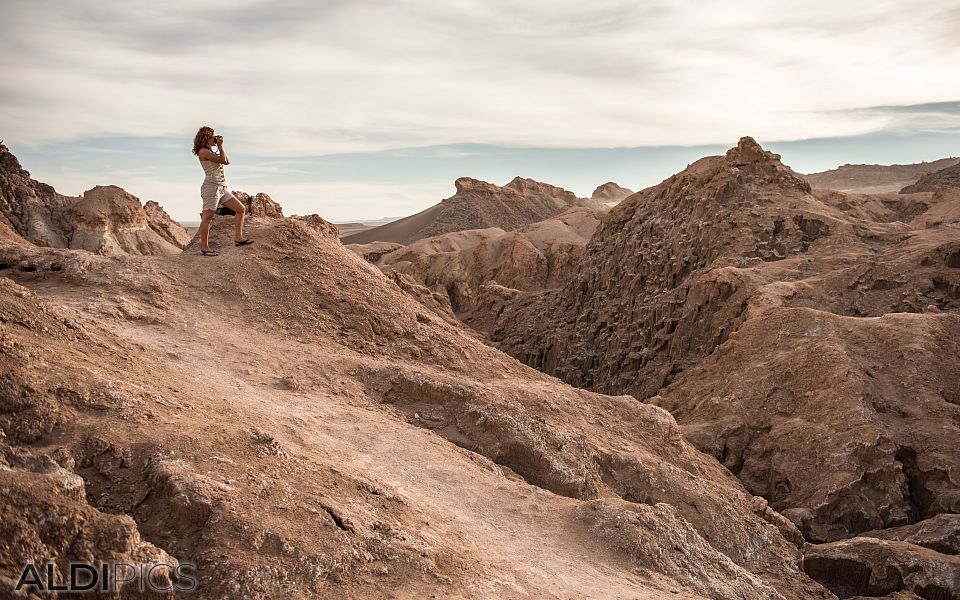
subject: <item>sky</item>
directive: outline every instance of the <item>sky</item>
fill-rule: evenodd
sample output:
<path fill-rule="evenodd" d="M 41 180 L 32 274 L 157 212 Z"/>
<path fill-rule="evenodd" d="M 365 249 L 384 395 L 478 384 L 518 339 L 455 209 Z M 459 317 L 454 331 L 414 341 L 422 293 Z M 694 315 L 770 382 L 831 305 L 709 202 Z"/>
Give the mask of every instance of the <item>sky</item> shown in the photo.
<path fill-rule="evenodd" d="M 960 155 L 960 1 L 722 1 L 564 0 L 272 1 L 245 0 L 190 2 L 1 0 L 0 137 L 33 176 L 72 196 L 99 184 L 117 184 L 143 200 L 157 200 L 178 220 L 198 219 L 202 171 L 190 151 L 197 127 L 211 124 L 223 137 L 231 161 L 226 178 L 231 189 L 268 193 L 291 214 L 315 213 L 337 222 L 412 214 L 454 193 L 453 179 L 464 175 L 503 185 L 518 174 L 561 186 L 583 196 L 610 179 L 634 190 L 655 184 L 701 156 L 723 152 L 745 134 L 755 138 L 799 172 L 815 172 L 847 163 L 909 163 Z"/>

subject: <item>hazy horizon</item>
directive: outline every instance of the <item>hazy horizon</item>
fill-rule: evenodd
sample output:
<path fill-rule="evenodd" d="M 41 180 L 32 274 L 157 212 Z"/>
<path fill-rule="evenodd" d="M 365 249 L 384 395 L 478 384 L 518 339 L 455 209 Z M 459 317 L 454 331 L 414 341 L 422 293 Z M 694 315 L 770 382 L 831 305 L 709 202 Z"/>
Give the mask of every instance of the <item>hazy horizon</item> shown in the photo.
<path fill-rule="evenodd" d="M 609 180 L 636 191 L 662 181 L 703 156 L 721 154 L 737 142 L 733 139 L 730 144 L 623 148 L 509 148 L 479 145 L 463 145 L 400 149 L 381 152 L 307 157 L 282 161 L 257 159 L 246 165 L 247 157 L 232 154 L 227 173 L 230 188 L 250 193 L 266 192 L 284 207 L 285 214 L 318 214 L 335 223 L 370 221 L 412 215 L 455 193 L 454 180 L 462 175 L 502 185 L 519 175 L 568 189 L 581 197 L 588 197 L 597 186 Z M 134 163 L 150 146 L 144 141 L 106 151 L 89 142 L 45 146 L 35 150 L 10 148 L 34 178 L 54 186 L 63 195 L 79 195 L 96 185 L 117 184 L 143 201 L 156 200 L 178 221 L 192 222 L 200 218 L 193 204 L 200 177 L 184 175 L 185 182 L 169 181 L 186 172 L 192 173 L 195 159 L 170 143 L 157 144 L 154 154 L 157 158 L 149 172 L 139 171 Z M 910 164 L 960 156 L 960 134 L 919 133 L 910 135 L 881 135 L 784 142 L 759 142 L 767 149 L 781 154 L 783 162 L 801 173 L 819 172 L 847 164 Z M 341 181 L 327 178 L 335 173 L 359 176 L 367 171 L 371 175 L 364 181 Z"/>

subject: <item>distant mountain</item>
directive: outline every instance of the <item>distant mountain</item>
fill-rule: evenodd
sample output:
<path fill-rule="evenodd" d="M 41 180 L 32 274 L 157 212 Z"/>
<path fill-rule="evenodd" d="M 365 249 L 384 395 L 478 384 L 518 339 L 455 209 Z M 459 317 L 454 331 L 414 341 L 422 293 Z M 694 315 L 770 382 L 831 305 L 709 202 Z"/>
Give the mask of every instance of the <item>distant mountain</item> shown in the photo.
<path fill-rule="evenodd" d="M 953 157 L 930 162 L 902 165 L 885 165 L 847 164 L 831 170 L 802 176 L 815 188 L 857 193 L 875 193 L 896 192 L 905 186 L 916 182 L 919 177 L 959 163 L 960 159 Z"/>
<path fill-rule="evenodd" d="M 607 182 L 597 187 L 591 195 L 591 199 L 607 205 L 615 205 L 627 197 L 634 193 L 632 190 L 622 187 L 614 182 Z"/>
<path fill-rule="evenodd" d="M 582 206 L 586 202 L 577 198 L 573 193 L 558 187 L 518 177 L 502 187 L 475 179 L 463 177 L 456 180 L 456 194 L 421 212 L 387 224 L 341 238 L 345 244 L 362 244 L 374 242 L 392 242 L 408 244 L 420 239 L 457 231 L 495 227 L 508 231 L 552 217 L 574 206 Z"/>

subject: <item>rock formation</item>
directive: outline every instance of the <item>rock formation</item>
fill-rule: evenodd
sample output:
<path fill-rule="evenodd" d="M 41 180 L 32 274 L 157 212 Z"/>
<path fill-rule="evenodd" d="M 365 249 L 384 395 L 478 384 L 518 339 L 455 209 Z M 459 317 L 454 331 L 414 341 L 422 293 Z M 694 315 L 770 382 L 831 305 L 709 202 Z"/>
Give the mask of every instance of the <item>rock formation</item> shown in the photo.
<path fill-rule="evenodd" d="M 178 222 L 173 220 L 165 210 L 155 201 L 147 201 L 143 207 L 146 214 L 147 222 L 150 228 L 166 241 L 177 247 L 182 249 L 190 240 L 190 235 Z"/>
<path fill-rule="evenodd" d="M 532 291 L 559 287 L 575 275 L 583 250 L 599 223 L 600 213 L 588 207 L 575 207 L 557 216 L 508 232 L 498 228 L 467 230 L 422 239 L 408 246 L 383 243 L 347 246 L 387 273 L 401 274 L 431 291 L 431 297 L 441 297 L 440 305 L 476 329 L 486 330 L 493 324 L 489 316 L 494 311 L 493 304 L 500 304 L 504 293 L 510 290 Z"/>
<path fill-rule="evenodd" d="M 186 231 L 169 217 L 156 203 L 147 212 L 138 199 L 117 186 L 106 186 L 97 186 L 87 191 L 72 207 L 72 231 L 69 244 L 70 249 L 82 249 L 104 255 L 117 255 L 121 254 L 148 255 L 178 254 L 182 251 L 184 239 L 188 238 Z"/>
<path fill-rule="evenodd" d="M 72 207 L 80 198 L 60 195 L 50 186 L 32 179 L 27 171 L 22 168 L 19 162 L 6 146 L 0 144 L 0 220 L 9 226 L 25 239 L 37 245 L 51 247 L 67 247 L 73 230 Z"/>
<path fill-rule="evenodd" d="M 960 368 L 943 363 L 941 357 L 960 353 L 960 315 L 953 313 L 891 313 L 878 317 L 851 317 L 801 306 L 771 310 L 748 320 L 709 357 L 687 371 L 651 401 L 672 411 L 695 446 L 717 457 L 753 493 L 768 499 L 773 507 L 795 522 L 810 541 L 835 540 L 866 531 L 914 523 L 945 513 L 960 513 L 960 456 L 955 442 L 960 434 Z"/>
<path fill-rule="evenodd" d="M 960 162 L 959 158 L 945 158 L 937 161 L 903 165 L 847 164 L 834 169 L 812 174 L 802 175 L 815 189 L 827 189 L 849 193 L 875 194 L 880 193 L 895 193 L 905 186 L 914 183 L 920 177 Z"/>
<path fill-rule="evenodd" d="M 897 540 L 906 542 L 932 550 L 947 555 L 960 555 L 960 514 L 941 514 L 919 523 L 886 529 L 864 532 L 860 536 L 889 540 Z"/>
<path fill-rule="evenodd" d="M 916 183 L 907 186 L 900 190 L 900 194 L 907 194 L 921 192 L 936 192 L 944 188 L 960 188 L 960 163 L 956 163 L 939 170 L 925 174 L 916 181 Z"/>
<path fill-rule="evenodd" d="M 232 191 L 235 197 L 246 206 L 248 216 L 254 217 L 277 218 L 283 218 L 282 207 L 269 196 L 265 193 L 261 192 L 251 195 L 241 191 Z"/>
<path fill-rule="evenodd" d="M 804 252 L 830 229 L 831 217 L 811 194 L 808 184 L 747 138 L 725 156 L 704 158 L 661 184 L 634 195 L 609 211 L 588 245 L 576 279 L 567 284 L 563 290 L 530 297 L 505 312 L 499 331 L 494 336 L 500 346 L 530 365 L 556 375 L 578 387 L 632 393 L 641 398 L 652 396 L 678 372 L 709 354 L 741 322 L 752 273 L 749 266 L 777 261 Z M 556 316 L 550 320 L 536 318 L 546 312 Z"/>
<path fill-rule="evenodd" d="M 613 182 L 607 182 L 597 187 L 591 195 L 591 199 L 609 206 L 615 205 L 627 197 L 634 193 L 631 189 L 624 188 Z"/>
<path fill-rule="evenodd" d="M 827 599 L 832 595 L 800 571 L 800 535 L 795 526 L 747 491 L 721 465 L 686 442 L 673 418 L 659 407 L 571 388 L 484 345 L 464 328 L 435 317 L 384 274 L 341 246 L 335 228 L 318 217 L 250 220 L 252 246 L 233 248 L 230 220 L 214 220 L 210 243 L 225 248 L 216 260 L 189 252 L 168 258 L 114 257 L 0 242 L 0 422 L 2 455 L 35 456 L 63 485 L 10 468 L 11 496 L 0 495 L 2 514 L 29 514 L 52 507 L 54 484 L 71 490 L 69 502 L 55 500 L 60 515 L 34 534 L 30 522 L 0 520 L 14 535 L 4 548 L 11 558 L 0 563 L 5 584 L 16 576 L 16 565 L 37 553 L 57 560 L 112 560 L 115 545 L 40 547 L 30 540 L 88 539 L 116 522 L 125 528 L 118 542 L 136 563 L 152 561 L 161 553 L 195 566 L 199 597 L 303 598 L 417 596 L 518 598 L 540 596 Z"/>
<path fill-rule="evenodd" d="M 61 248 L 83 249 L 100 254 L 178 254 L 189 239 L 189 234 L 154 201 L 143 207 L 138 199 L 116 186 L 98 186 L 84 193 L 83 197 L 60 196 L 51 186 L 32 179 L 27 171 L 23 170 L 16 158 L 5 146 L 0 145 L 0 220 L 24 239 L 39 246 Z"/>
<path fill-rule="evenodd" d="M 893 527 L 960 510 L 960 455 L 954 442 L 960 435 L 960 367 L 942 358 L 960 354 L 960 248 L 948 198 L 858 197 L 827 191 L 813 193 L 808 184 L 747 137 L 724 156 L 703 159 L 659 185 L 634 195 L 607 214 L 585 251 L 578 273 L 563 289 L 517 295 L 500 311 L 492 337 L 497 345 L 523 361 L 576 385 L 607 393 L 629 393 L 671 410 L 691 442 L 726 465 L 752 493 L 763 497 L 798 526 L 810 541 L 832 541 L 872 529 Z"/>
<path fill-rule="evenodd" d="M 583 202 L 572 193 L 554 186 L 518 177 L 502 187 L 465 177 L 455 180 L 456 194 L 417 214 L 342 238 L 345 244 L 364 244 L 372 242 L 393 242 L 407 245 L 424 238 L 462 230 L 490 228 L 494 227 L 509 231 L 556 215 L 574 206 L 582 206 Z"/>
<path fill-rule="evenodd" d="M 859 537 L 815 546 L 808 549 L 803 562 L 804 571 L 825 585 L 840 598 L 848 598 L 852 596 L 884 596 L 902 591 L 911 592 L 922 598 L 952 599 L 960 598 L 960 558 L 943 554 L 904 542 L 879 540 L 874 538 Z"/>

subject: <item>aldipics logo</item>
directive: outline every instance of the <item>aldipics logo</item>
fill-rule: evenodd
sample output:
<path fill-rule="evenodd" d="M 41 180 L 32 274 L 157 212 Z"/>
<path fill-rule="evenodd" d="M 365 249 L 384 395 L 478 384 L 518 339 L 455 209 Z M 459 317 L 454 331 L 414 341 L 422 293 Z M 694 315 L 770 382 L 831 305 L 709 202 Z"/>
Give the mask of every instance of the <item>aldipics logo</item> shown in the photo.
<path fill-rule="evenodd" d="M 23 567 L 13 592 L 134 592 L 183 593 L 195 591 L 198 581 L 192 576 L 194 565 L 187 563 L 170 564 L 166 563 L 132 564 L 119 562 L 94 564 L 81 562 L 68 563 L 65 574 L 61 572 L 53 562 L 39 565 L 28 563 Z"/>

